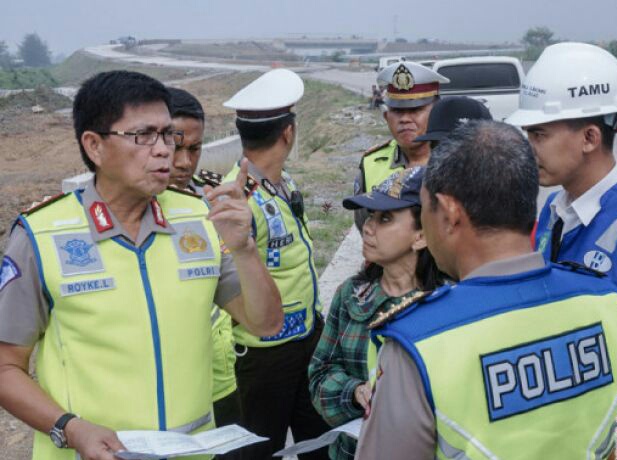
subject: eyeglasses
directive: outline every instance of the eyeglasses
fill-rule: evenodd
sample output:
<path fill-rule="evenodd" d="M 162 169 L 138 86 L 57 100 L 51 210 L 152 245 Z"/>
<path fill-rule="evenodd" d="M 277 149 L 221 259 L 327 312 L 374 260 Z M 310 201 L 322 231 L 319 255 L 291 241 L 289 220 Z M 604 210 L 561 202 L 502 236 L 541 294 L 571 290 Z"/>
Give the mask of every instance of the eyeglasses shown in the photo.
<path fill-rule="evenodd" d="M 134 136 L 134 142 L 138 145 L 149 145 L 147 146 L 155 145 L 160 135 L 164 136 L 163 137 L 164 144 L 169 145 L 182 145 L 184 138 L 184 132 L 176 130 L 155 131 L 153 130 L 139 130 L 134 132 L 122 131 L 118 131 L 98 132 L 99 135 L 109 135 L 130 136 Z"/>

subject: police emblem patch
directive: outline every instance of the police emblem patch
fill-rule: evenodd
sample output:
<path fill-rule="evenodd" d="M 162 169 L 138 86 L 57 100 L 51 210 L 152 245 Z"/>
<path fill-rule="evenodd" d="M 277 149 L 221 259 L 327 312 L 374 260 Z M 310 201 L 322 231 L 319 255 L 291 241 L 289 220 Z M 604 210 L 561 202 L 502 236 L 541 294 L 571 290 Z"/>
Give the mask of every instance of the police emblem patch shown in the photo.
<path fill-rule="evenodd" d="M 8 256 L 3 256 L 2 263 L 0 267 L 0 292 L 12 281 L 21 277 L 21 272 L 19 268 L 15 262 Z"/>
<path fill-rule="evenodd" d="M 181 249 L 185 252 L 189 254 L 205 251 L 207 248 L 207 242 L 199 235 L 193 232 L 189 229 L 180 237 L 179 244 Z"/>
<path fill-rule="evenodd" d="M 401 64 L 394 73 L 392 81 L 393 86 L 397 89 L 407 91 L 411 89 L 414 85 L 414 80 L 412 75 L 405 65 Z"/>
<path fill-rule="evenodd" d="M 207 233 L 203 225 L 200 221 L 187 221 L 189 222 L 174 223 L 173 226 L 175 233 L 171 236 L 179 261 L 184 262 L 200 260 L 210 260 L 215 258 L 215 254 Z"/>
<path fill-rule="evenodd" d="M 92 240 L 90 233 L 73 233 L 69 234 L 54 235 L 53 237 L 63 276 L 68 276 L 99 272 L 104 270 L 103 264 L 96 245 Z"/>

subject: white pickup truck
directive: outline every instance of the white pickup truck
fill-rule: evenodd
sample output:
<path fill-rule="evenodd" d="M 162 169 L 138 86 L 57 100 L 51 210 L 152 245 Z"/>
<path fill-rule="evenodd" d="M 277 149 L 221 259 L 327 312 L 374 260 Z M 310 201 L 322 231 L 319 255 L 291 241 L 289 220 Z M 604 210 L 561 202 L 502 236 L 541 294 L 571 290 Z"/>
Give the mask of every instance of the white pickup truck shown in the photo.
<path fill-rule="evenodd" d="M 484 103 L 489 109 L 495 120 L 502 121 L 518 108 L 519 94 L 524 74 L 523 67 L 518 59 L 511 57 L 489 56 L 485 57 L 470 57 L 439 60 L 432 65 L 433 70 L 450 79 L 450 83 L 440 85 L 440 93 L 444 96 L 450 96 L 455 95 L 472 97 Z"/>

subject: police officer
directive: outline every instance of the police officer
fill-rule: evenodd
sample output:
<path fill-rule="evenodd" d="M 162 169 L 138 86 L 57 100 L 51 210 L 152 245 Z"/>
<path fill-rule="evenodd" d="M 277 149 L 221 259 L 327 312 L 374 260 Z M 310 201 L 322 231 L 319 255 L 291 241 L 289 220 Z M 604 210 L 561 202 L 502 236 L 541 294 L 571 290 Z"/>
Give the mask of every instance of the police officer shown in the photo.
<path fill-rule="evenodd" d="M 425 133 L 430 112 L 434 102 L 438 99 L 440 83 L 449 83 L 448 79 L 422 65 L 410 62 L 399 62 L 386 67 L 378 74 L 377 82 L 380 87 L 386 87 L 384 118 L 394 139 L 384 144 L 376 146 L 365 152 L 359 166 L 360 170 L 354 185 L 354 194 L 360 194 L 371 190 L 396 171 L 416 165 L 426 165 L 430 152 L 430 145 L 425 142 L 417 142 L 416 138 Z M 355 212 L 356 225 L 361 229 L 367 213 L 361 210 Z"/>
<path fill-rule="evenodd" d="M 275 335 L 256 335 L 241 325 L 233 328 L 239 354 L 236 364 L 236 373 L 246 427 L 257 434 L 269 437 L 271 442 L 260 444 L 251 450 L 250 459 L 265 459 L 284 447 L 287 431 L 290 427 L 296 442 L 316 437 L 330 429 L 312 406 L 308 386 L 307 368 L 323 327 L 311 236 L 301 194 L 293 180 L 282 168 L 292 148 L 296 137 L 295 115 L 291 110 L 304 93 L 304 84 L 297 74 L 285 69 L 275 69 L 263 75 L 241 90 L 223 105 L 236 111 L 236 123 L 242 144 L 244 157 L 249 160 L 249 175 L 257 183 L 248 200 L 253 216 L 253 231 L 260 254 L 281 293 L 285 317 L 283 328 Z M 299 456 L 308 459 L 327 459 L 327 449 Z M 237 165 L 224 180 L 234 180 L 240 171 Z"/>
<path fill-rule="evenodd" d="M 188 189 L 199 195 L 204 196 L 203 182 L 195 173 L 201 155 L 204 130 L 204 110 L 199 101 L 187 91 L 177 88 L 167 88 L 171 96 L 171 115 L 174 128 L 184 133 L 182 142 L 175 147 L 170 175 L 170 184 L 182 190 Z M 212 309 L 213 367 L 213 408 L 216 425 L 221 426 L 232 424 L 242 424 L 240 404 L 235 375 L 235 357 L 231 318 L 230 315 L 214 304 Z M 240 459 L 242 450 L 238 450 L 216 457 L 223 459 Z"/>
<path fill-rule="evenodd" d="M 614 447 L 617 389 L 611 365 L 617 358 L 616 286 L 592 273 L 576 273 L 578 267 L 551 265 L 529 248 L 529 236 L 535 221 L 538 173 L 530 146 L 515 127 L 490 121 L 472 121 L 456 130 L 432 152 L 421 189 L 422 211 L 421 218 L 428 246 L 441 270 L 460 282 L 403 302 L 376 324 L 375 333 L 387 339 L 380 353 L 378 380 L 370 414 L 361 431 L 356 459 L 408 459 L 459 458 L 558 459 L 608 458 Z"/>
<path fill-rule="evenodd" d="M 539 167 L 540 184 L 546 186 L 562 185 L 564 189 L 550 195 L 540 214 L 535 240 L 536 248 L 550 261 L 573 261 L 604 273 L 617 283 L 617 170 L 612 150 L 617 112 L 617 60 L 610 53 L 596 46 L 579 43 L 561 43 L 547 48 L 526 76 L 520 96 L 520 108 L 506 120 L 526 130 Z"/>
<path fill-rule="evenodd" d="M 212 208 L 190 193 L 167 191 L 174 145 L 182 142 L 183 133 L 172 128 L 169 110 L 169 93 L 160 82 L 136 72 L 114 71 L 96 75 L 84 83 L 75 98 L 73 113 L 75 131 L 83 160 L 96 176 L 84 189 L 55 197 L 20 215 L 11 233 L 0 273 L 0 405 L 35 429 L 33 459 L 68 460 L 80 455 L 83 460 L 113 460 L 115 452 L 123 447 L 115 435 L 116 430 L 173 430 L 185 433 L 213 428 L 211 376 L 212 345 L 210 319 L 213 301 L 227 309 L 237 320 L 256 334 L 274 334 L 282 324 L 280 297 L 250 238 L 250 214 L 239 183 L 226 184 L 209 196 Z M 37 343 L 36 382 L 28 376 L 29 357 Z M 217 232 L 223 237 L 233 256 L 220 254 Z"/>

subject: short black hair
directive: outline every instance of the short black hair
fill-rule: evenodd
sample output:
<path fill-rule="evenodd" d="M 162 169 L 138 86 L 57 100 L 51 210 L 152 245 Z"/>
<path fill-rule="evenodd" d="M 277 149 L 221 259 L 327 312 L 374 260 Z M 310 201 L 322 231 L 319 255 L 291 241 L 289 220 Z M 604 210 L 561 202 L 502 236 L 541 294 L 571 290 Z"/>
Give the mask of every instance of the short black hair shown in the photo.
<path fill-rule="evenodd" d="M 568 127 L 572 130 L 581 130 L 585 125 L 591 124 L 598 127 L 601 133 L 602 145 L 604 149 L 612 152 L 613 145 L 615 134 L 614 128 L 606 123 L 603 115 L 599 116 L 589 117 L 584 118 L 563 120 Z"/>
<path fill-rule="evenodd" d="M 90 171 L 95 171 L 95 166 L 86 153 L 81 141 L 82 134 L 86 131 L 107 132 L 115 122 L 121 119 L 127 106 L 131 107 L 156 102 L 164 102 L 170 109 L 170 96 L 168 91 L 162 83 L 155 79 L 141 73 L 121 70 L 99 73 L 84 82 L 77 93 L 73 105 L 73 120 L 75 133 L 80 149 L 82 159 Z"/>
<path fill-rule="evenodd" d="M 236 118 L 236 126 L 238 130 L 243 148 L 249 150 L 262 150 L 272 147 L 278 140 L 287 126 L 295 124 L 295 113 L 289 113 L 286 116 L 272 120 L 259 122 L 247 121 L 240 118 Z"/>
<path fill-rule="evenodd" d="M 171 104 L 170 113 L 172 118 L 177 117 L 186 117 L 196 119 L 204 122 L 205 120 L 204 110 L 200 102 L 189 92 L 183 89 L 168 87 L 171 98 Z"/>
<path fill-rule="evenodd" d="M 529 235 L 535 223 L 539 185 L 538 170 L 531 147 L 519 130 L 504 123 L 485 120 L 473 120 L 456 128 L 431 154 L 424 177 L 424 186 L 430 194 L 432 208 L 437 204 L 436 194 L 440 193 L 454 197 L 464 208 L 473 226 L 478 230 L 510 230 Z"/>

